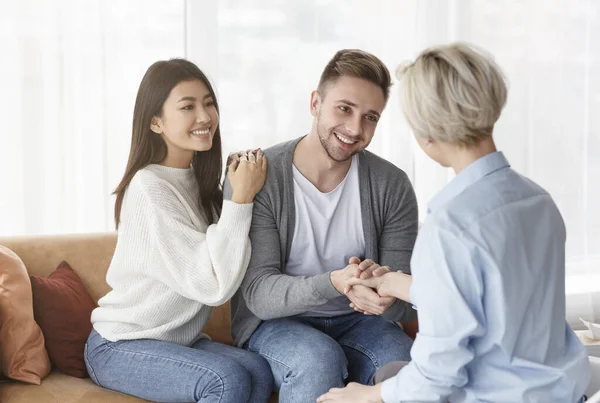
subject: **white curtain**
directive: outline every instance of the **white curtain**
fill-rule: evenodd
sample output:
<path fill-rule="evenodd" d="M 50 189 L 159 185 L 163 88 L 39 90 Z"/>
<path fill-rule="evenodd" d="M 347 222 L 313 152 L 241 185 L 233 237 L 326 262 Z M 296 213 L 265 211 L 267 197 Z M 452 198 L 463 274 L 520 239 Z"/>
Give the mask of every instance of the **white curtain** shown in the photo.
<path fill-rule="evenodd" d="M 2 0 L 0 11 L 0 113 L 2 117 L 0 151 L 0 170 L 2 177 L 0 200 L 0 235 L 101 231 L 113 228 L 112 218 L 113 199 L 110 195 L 123 173 L 128 154 L 133 107 L 138 85 L 147 67 L 157 59 L 185 55 L 185 37 L 182 22 L 184 3 L 155 0 L 26 0 L 12 1 Z"/>
<path fill-rule="evenodd" d="M 256 0 L 119 1 L 33 0 L 27 1 L 3 1 L 0 21 L 2 54 L 0 73 L 2 132 L 0 235 L 112 230 L 112 191 L 122 175 L 128 153 L 134 97 L 144 71 L 155 60 L 185 55 L 207 72 L 216 85 L 221 109 L 223 141 L 225 152 L 257 146 L 266 147 L 304 134 L 310 129 L 309 97 L 327 60 L 340 48 L 361 48 L 377 54 L 392 70 L 405 59 L 412 59 L 426 46 L 460 40 L 474 43 L 492 52 L 505 72 L 510 85 L 508 103 L 495 131 L 496 141 L 516 170 L 532 178 L 551 193 L 563 214 L 568 231 L 567 254 L 567 285 L 569 320 L 575 323 L 577 316 L 598 320 L 600 283 L 600 53 L 600 3 L 593 0 L 529 0 L 515 1 L 473 0 L 314 0 L 310 1 Z M 428 160 L 416 146 L 400 112 L 395 88 L 370 149 L 407 171 L 415 187 L 423 220 L 427 201 L 453 177 L 452 173 Z"/>

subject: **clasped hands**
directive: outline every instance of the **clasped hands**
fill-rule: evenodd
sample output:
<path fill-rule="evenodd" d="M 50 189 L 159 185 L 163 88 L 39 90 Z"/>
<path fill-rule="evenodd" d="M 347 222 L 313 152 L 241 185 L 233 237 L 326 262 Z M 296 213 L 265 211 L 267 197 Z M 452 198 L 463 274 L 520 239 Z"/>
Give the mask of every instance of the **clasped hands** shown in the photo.
<path fill-rule="evenodd" d="M 331 281 L 335 288 L 341 293 L 345 294 L 351 302 L 350 305 L 355 311 L 370 315 L 381 315 L 394 303 L 395 298 L 388 292 L 385 279 L 385 274 L 390 272 L 390 268 L 386 266 L 381 266 L 370 259 L 362 261 L 358 257 L 353 257 L 349 260 L 349 264 L 343 269 L 337 270 L 331 273 Z"/>

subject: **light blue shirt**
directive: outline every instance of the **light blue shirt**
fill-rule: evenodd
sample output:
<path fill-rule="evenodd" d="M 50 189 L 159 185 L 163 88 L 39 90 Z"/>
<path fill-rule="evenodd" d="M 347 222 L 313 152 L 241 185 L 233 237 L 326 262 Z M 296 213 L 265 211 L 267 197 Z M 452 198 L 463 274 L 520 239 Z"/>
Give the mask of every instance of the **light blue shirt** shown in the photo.
<path fill-rule="evenodd" d="M 430 203 L 428 216 L 417 238 L 411 262 L 413 281 L 410 292 L 412 302 L 418 310 L 419 332 L 411 351 L 412 361 L 395 377 L 383 382 L 382 395 L 384 402 L 490 402 L 577 402 L 582 397 L 590 377 L 588 360 L 583 347 L 565 320 L 565 226 L 557 207 L 548 193 L 530 180 L 513 171 L 502 153 L 496 152 L 479 159 L 460 172 Z"/>

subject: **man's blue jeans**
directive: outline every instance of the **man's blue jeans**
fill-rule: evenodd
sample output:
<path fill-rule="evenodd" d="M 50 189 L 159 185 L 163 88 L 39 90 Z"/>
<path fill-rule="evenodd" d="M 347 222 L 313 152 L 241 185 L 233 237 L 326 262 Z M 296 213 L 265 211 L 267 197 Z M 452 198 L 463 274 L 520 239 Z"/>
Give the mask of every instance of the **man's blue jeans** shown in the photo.
<path fill-rule="evenodd" d="M 315 402 L 318 397 L 333 387 L 343 387 L 346 382 L 357 382 L 367 384 L 376 370 L 393 361 L 409 361 L 412 341 L 399 326 L 378 316 L 364 315 L 356 312 L 344 315 L 328 318 L 292 317 L 265 321 L 259 326 L 245 346 L 249 350 L 263 356 L 270 364 L 279 398 L 279 403 L 302 402 Z"/>
<path fill-rule="evenodd" d="M 112 342 L 101 337 L 96 331 L 92 330 L 85 348 L 84 357 L 91 379 L 100 386 L 127 394 L 153 401 L 166 402 L 238 403 L 247 402 L 268 402 L 273 388 L 272 376 L 267 362 L 259 356 L 250 352 L 205 339 L 200 340 L 189 347 L 161 341 L 147 339 Z"/>

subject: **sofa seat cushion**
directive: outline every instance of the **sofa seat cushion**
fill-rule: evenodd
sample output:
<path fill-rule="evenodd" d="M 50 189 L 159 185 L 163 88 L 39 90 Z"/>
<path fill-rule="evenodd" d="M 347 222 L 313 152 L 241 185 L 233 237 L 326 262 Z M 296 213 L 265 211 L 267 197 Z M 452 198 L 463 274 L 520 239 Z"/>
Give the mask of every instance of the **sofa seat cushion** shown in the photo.
<path fill-rule="evenodd" d="M 145 400 L 104 389 L 94 384 L 89 378 L 83 379 L 70 376 L 54 370 L 50 375 L 43 380 L 40 386 L 14 382 L 8 383 L 0 383 L 0 402 L 5 403 L 29 403 L 33 402 L 54 403 L 103 403 L 107 402 L 116 403 L 132 403 L 149 402 Z"/>
<path fill-rule="evenodd" d="M 18 382 L 0 383 L 0 402 L 5 403 L 29 403 L 33 402 L 46 403 L 141 403 L 149 401 L 102 388 L 93 383 L 90 378 L 83 379 L 70 376 L 57 371 L 54 371 L 42 381 L 41 386 L 27 384 Z M 269 403 L 277 403 L 278 399 L 277 394 L 273 394 Z"/>

